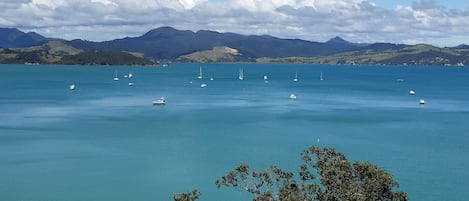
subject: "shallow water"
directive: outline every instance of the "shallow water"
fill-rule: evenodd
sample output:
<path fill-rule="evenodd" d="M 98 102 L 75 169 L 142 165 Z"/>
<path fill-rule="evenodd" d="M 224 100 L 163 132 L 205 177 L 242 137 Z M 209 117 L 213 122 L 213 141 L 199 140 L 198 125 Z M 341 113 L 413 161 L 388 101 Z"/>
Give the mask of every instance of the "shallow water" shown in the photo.
<path fill-rule="evenodd" d="M 327 146 L 333 147 L 344 153 L 352 160 L 369 161 L 385 168 L 400 184 L 401 190 L 408 192 L 411 200 L 465 200 L 469 195 L 469 174 L 466 170 L 469 165 L 469 105 L 469 68 L 451 67 L 411 67 L 291 65 L 215 64 L 174 64 L 167 68 L 145 67 L 114 67 L 1 65 L 0 70 L 0 182 L 0 200 L 19 201 L 84 201 L 172 200 L 173 193 L 199 189 L 202 193 L 201 200 L 251 200 L 247 193 L 231 189 L 217 189 L 214 181 L 243 161 L 260 171 L 273 164 L 290 171 L 296 171 L 300 162 L 300 151 L 311 145 Z M 166 106 L 153 106 L 150 102 L 163 96 L 168 100 Z M 133 72 L 133 88 L 126 84 L 130 81 L 121 75 Z M 244 68 L 245 81 L 237 80 L 239 68 Z M 197 79 L 199 66 L 203 66 L 205 79 Z M 293 101 L 287 97 L 294 92 L 299 98 Z M 116 70 L 120 76 L 120 81 L 112 81 Z M 78 87 L 74 92 L 68 89 L 72 82 Z M 299 82 L 292 82 L 296 70 L 299 76 Z M 270 78 L 267 85 L 261 78 L 266 74 Z M 415 96 L 407 95 L 410 89 L 417 91 Z M 420 98 L 425 99 L 426 105 L 417 104 Z M 199 87 L 202 82 L 209 84 L 206 88 Z M 398 78 L 406 79 L 403 83 L 396 83 Z M 325 81 L 318 80 L 322 71 Z"/>

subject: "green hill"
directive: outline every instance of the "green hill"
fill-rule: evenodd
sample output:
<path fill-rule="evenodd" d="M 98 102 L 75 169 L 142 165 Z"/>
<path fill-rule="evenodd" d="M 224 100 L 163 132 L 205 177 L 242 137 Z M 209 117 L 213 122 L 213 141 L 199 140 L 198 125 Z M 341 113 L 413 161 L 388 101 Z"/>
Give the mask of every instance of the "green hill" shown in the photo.
<path fill-rule="evenodd" d="M 237 62 L 248 61 L 248 59 L 246 58 L 236 49 L 225 46 L 221 47 L 215 47 L 211 50 L 207 50 L 195 52 L 187 55 L 180 56 L 180 57 L 176 59 L 176 61 L 185 62 L 197 62 L 201 63 L 216 62 Z"/>
<path fill-rule="evenodd" d="M 82 65 L 154 65 L 155 63 L 148 59 L 138 57 L 130 53 L 124 52 L 113 52 L 97 51 L 95 52 L 86 52 L 80 53 L 76 55 L 72 55 L 64 56 L 59 63 L 62 64 L 66 64 L 71 65 L 75 64 Z"/>
<path fill-rule="evenodd" d="M 375 46 L 365 47 L 361 49 L 327 56 L 309 57 L 303 57 L 263 58 L 258 58 L 255 62 L 264 63 L 305 63 L 328 64 L 349 64 L 353 65 L 358 64 L 398 65 L 447 65 L 458 66 L 469 65 L 469 51 L 466 49 L 460 49 L 440 48 L 424 44 L 417 44 L 419 45 L 407 46 L 390 46 L 386 45 L 387 47 L 382 46 L 378 48 Z"/>
<path fill-rule="evenodd" d="M 24 33 L 16 29 L 0 29 L 0 44 L 5 44 L 6 49 L 0 50 L 0 63 L 41 63 L 125 65 L 150 64 L 152 60 L 187 62 L 248 62 L 271 63 L 304 63 L 327 64 L 366 64 L 389 65 L 469 65 L 469 46 L 465 45 L 449 48 L 441 48 L 423 44 L 413 45 L 382 43 L 363 44 L 359 43 L 352 43 L 338 37 L 333 38 L 326 42 L 314 42 L 297 39 L 283 39 L 265 35 L 244 35 L 233 33 L 221 33 L 213 31 L 202 30 L 196 32 L 184 30 L 179 30 L 169 27 L 161 27 L 150 31 L 138 37 L 129 37 L 101 42 L 93 42 L 79 39 L 70 41 L 58 39 L 49 39 L 34 33 Z M 37 44 L 33 46 L 24 47 L 24 44 Z M 113 56 L 122 56 L 122 58 Z"/>

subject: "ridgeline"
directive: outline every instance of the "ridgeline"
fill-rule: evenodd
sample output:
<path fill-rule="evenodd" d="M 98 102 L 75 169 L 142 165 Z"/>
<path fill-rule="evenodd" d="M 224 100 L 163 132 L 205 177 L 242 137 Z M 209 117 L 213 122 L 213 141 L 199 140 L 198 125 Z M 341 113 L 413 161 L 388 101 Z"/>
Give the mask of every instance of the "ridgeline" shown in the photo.
<path fill-rule="evenodd" d="M 233 62 L 274 63 L 291 63 L 373 65 L 412 65 L 465 66 L 469 65 L 469 46 L 463 44 L 458 46 L 441 48 L 425 44 L 411 45 L 383 43 L 364 44 L 360 43 L 352 43 L 338 37 L 333 38 L 324 43 L 295 39 L 282 39 L 266 35 L 243 35 L 232 33 L 221 33 L 203 30 L 198 32 L 176 30 L 170 27 L 162 27 L 150 31 L 138 37 L 129 37 L 101 42 L 94 42 L 77 39 L 70 41 L 59 39 L 50 39 L 33 32 L 25 33 L 17 29 L 5 28 L 0 28 L 0 63 L 7 64 L 38 63 L 44 64 L 91 65 L 156 65 L 159 61 L 170 62 L 198 62 L 202 63 Z"/>

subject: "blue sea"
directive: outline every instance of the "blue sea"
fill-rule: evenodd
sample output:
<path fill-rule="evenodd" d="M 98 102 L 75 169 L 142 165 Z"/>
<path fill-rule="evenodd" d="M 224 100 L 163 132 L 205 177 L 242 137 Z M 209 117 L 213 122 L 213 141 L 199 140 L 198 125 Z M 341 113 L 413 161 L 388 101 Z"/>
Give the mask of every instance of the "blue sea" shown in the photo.
<path fill-rule="evenodd" d="M 202 201 L 236 201 L 253 199 L 246 191 L 228 188 L 217 188 L 213 182 L 241 163 L 246 163 L 257 170 L 263 170 L 274 164 L 285 170 L 298 171 L 301 151 L 310 146 L 332 147 L 345 154 L 353 161 L 368 161 L 384 168 L 400 183 L 400 190 L 406 191 L 412 201 L 463 201 L 469 198 L 469 67 L 430 67 L 426 66 L 406 67 L 373 66 L 221 64 L 173 64 L 168 67 L 20 65 L 0 65 L 0 200 L 9 201 L 138 201 L 171 200 L 175 193 L 200 189 Z M 168 104 L 154 107 L 152 101 L 164 96 Z M 244 69 L 244 81 L 237 80 L 240 67 Z M 199 67 L 203 67 L 204 79 L 198 80 Z M 294 73 L 298 71 L 299 81 L 293 82 Z M 296 100 L 288 99 L 291 93 L 298 95 Z M 76 84 L 76 91 L 68 89 L 71 84 Z M 131 80 L 123 76 L 130 73 L 134 74 Z M 120 81 L 112 81 L 116 72 Z M 417 93 L 413 96 L 408 95 L 410 89 Z M 426 104 L 420 106 L 419 99 L 424 99 Z M 269 77 L 268 84 L 263 79 L 264 74 Z M 133 82 L 135 86 L 129 87 L 127 82 Z M 201 88 L 200 83 L 206 83 L 207 87 Z M 324 80 L 318 79 L 322 71 Z"/>

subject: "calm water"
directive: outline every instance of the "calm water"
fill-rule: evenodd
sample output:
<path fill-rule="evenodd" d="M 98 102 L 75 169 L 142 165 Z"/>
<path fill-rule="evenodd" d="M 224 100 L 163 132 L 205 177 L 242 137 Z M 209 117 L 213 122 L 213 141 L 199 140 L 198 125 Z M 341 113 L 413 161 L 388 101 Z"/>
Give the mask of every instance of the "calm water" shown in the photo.
<path fill-rule="evenodd" d="M 211 65 L 203 64 L 205 79 L 201 81 L 197 79 L 200 64 L 174 64 L 169 68 L 139 67 L 28 66 L 18 65 L 0 65 L 0 196 L 0 200 L 11 201 L 140 201 L 171 200 L 174 193 L 198 189 L 203 193 L 200 200 L 213 201 L 251 200 L 247 193 L 229 188 L 217 189 L 213 182 L 243 161 L 261 171 L 272 164 L 291 171 L 297 171 L 302 150 L 320 140 L 320 146 L 331 146 L 346 154 L 352 160 L 369 161 L 383 167 L 390 172 L 414 201 L 468 200 L 469 194 L 469 99 L 469 68 L 443 67 L 372 67 L 301 65 Z M 167 100 L 167 106 L 152 106 L 151 102 L 163 95 Z M 129 80 L 121 75 L 133 72 L 134 87 L 127 86 Z M 244 68 L 245 80 L 240 82 L 237 78 L 240 66 Z M 291 80 L 297 70 L 300 81 L 295 83 Z M 120 76 L 120 81 L 112 81 L 116 70 Z M 265 84 L 262 79 L 264 74 L 269 75 L 269 83 Z M 297 101 L 288 98 L 291 93 L 297 93 Z M 70 91 L 68 86 L 75 83 L 78 90 Z M 415 96 L 408 96 L 409 89 L 417 91 Z M 417 103 L 422 97 L 427 103 L 423 106 Z M 403 83 L 396 83 L 397 78 L 406 79 Z M 209 84 L 206 88 L 199 87 L 202 82 Z M 318 80 L 321 71 L 325 80 Z"/>

